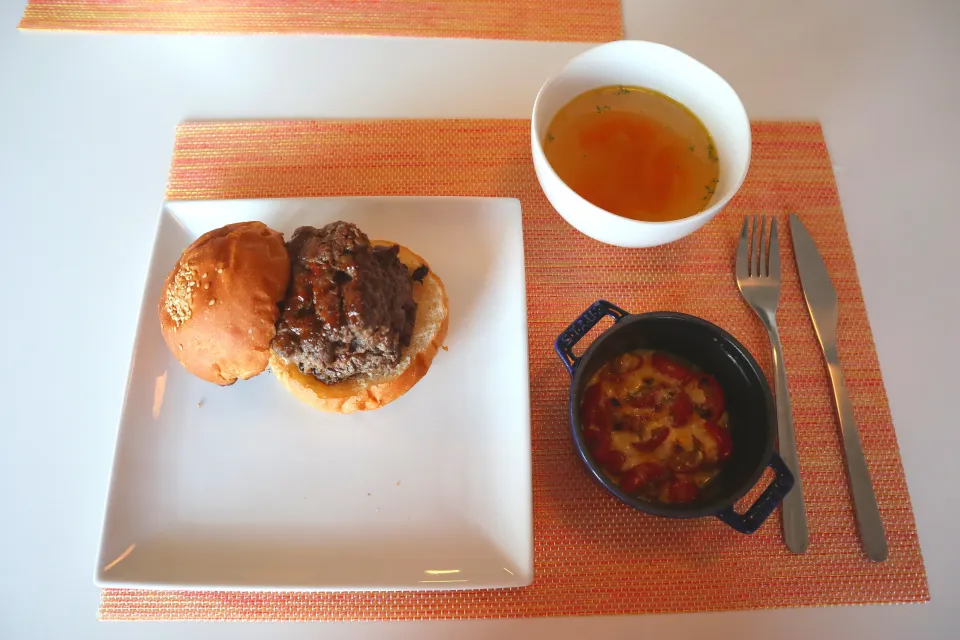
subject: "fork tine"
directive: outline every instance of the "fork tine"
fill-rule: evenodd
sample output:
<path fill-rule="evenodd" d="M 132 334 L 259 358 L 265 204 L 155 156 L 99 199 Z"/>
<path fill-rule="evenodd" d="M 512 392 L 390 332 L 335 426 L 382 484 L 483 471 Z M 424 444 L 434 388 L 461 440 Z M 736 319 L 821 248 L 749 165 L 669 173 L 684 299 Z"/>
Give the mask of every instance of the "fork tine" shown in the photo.
<path fill-rule="evenodd" d="M 755 266 L 756 236 L 756 215 L 750 216 L 751 222 L 749 257 L 749 270 L 752 277 L 756 276 L 757 274 Z"/>
<path fill-rule="evenodd" d="M 761 277 L 765 277 L 769 275 L 767 268 L 767 263 L 766 259 L 767 255 L 765 251 L 767 245 L 766 226 L 766 216 L 759 216 L 760 220 L 760 227 L 758 243 L 759 244 L 758 255 L 758 264 L 757 275 Z"/>
<path fill-rule="evenodd" d="M 780 255 L 778 239 L 777 222 L 776 216 L 771 219 L 770 232 L 769 263 L 769 276 L 779 280 L 781 275 L 780 264 Z"/>
<path fill-rule="evenodd" d="M 749 275 L 749 256 L 748 252 L 749 218 L 745 216 L 740 237 L 737 248 L 736 261 L 736 278 L 739 280 L 746 279 Z"/>

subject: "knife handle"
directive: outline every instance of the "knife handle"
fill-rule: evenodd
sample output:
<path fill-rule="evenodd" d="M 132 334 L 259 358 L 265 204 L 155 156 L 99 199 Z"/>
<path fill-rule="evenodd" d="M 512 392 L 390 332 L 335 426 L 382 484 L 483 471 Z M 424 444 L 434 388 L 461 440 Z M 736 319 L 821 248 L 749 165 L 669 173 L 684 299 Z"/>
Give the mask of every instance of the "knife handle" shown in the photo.
<path fill-rule="evenodd" d="M 784 538 L 787 546 L 793 553 L 802 554 L 806 552 L 809 544 L 809 537 L 794 426 L 782 346 L 775 320 L 768 325 L 769 336 L 772 347 L 779 447 L 779 454 L 795 478 L 793 488 L 784 498 L 782 508 Z"/>
<path fill-rule="evenodd" d="M 881 562 L 887 559 L 888 549 L 883 525 L 853 412 L 846 386 L 843 372 L 835 349 L 831 349 L 825 354 L 830 375 L 840 423 L 849 479 L 860 537 L 867 556 L 873 561 Z"/>

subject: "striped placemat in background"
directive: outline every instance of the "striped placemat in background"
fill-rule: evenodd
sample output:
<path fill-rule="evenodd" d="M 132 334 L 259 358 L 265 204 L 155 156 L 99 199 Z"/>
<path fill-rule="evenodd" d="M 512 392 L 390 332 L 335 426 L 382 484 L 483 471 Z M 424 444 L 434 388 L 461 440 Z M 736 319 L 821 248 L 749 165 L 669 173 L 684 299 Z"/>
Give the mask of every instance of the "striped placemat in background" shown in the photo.
<path fill-rule="evenodd" d="M 527 588 L 478 591 L 362 593 L 254 593 L 105 590 L 99 614 L 104 619 L 457 619 L 696 611 L 925 601 L 930 596 L 896 438 L 826 146 L 818 123 L 753 123 L 754 145 L 750 175 L 738 195 L 716 219 L 686 239 L 654 249 L 632 250 L 602 245 L 573 230 L 553 211 L 540 190 L 531 164 L 529 120 L 403 120 L 356 122 L 308 121 L 183 124 L 178 130 L 167 195 L 169 199 L 202 199 L 374 195 L 509 196 L 522 201 L 528 305 L 532 408 L 535 582 Z M 744 214 L 779 215 L 784 285 L 778 314 L 789 377 L 810 527 L 810 551 L 804 556 L 790 554 L 782 542 L 779 517 L 772 518 L 753 536 L 741 535 L 713 519 L 679 521 L 640 514 L 606 494 L 587 477 L 570 444 L 565 410 L 569 378 L 551 346 L 556 336 L 593 301 L 603 297 L 631 311 L 674 310 L 695 314 L 726 328 L 747 346 L 769 372 L 769 347 L 765 332 L 736 289 L 733 274 L 735 248 Z M 799 287 L 789 236 L 788 212 L 800 214 L 823 254 L 840 298 L 840 352 L 889 542 L 889 561 L 873 564 L 861 553 L 828 379 Z"/>
<path fill-rule="evenodd" d="M 485 39 L 600 42 L 620 39 L 622 35 L 621 0 L 213 0 L 29 0 L 20 25 L 22 29 L 117 32 L 270 33 L 296 33 L 481 38 Z"/>

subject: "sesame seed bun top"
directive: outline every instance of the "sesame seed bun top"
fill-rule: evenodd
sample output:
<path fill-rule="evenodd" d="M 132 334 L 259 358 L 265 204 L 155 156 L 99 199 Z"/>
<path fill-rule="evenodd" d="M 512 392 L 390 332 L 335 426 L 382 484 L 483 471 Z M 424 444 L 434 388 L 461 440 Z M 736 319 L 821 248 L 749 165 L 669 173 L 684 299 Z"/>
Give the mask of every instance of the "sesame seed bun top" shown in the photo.
<path fill-rule="evenodd" d="M 226 385 L 258 375 L 267 367 L 279 312 L 277 304 L 284 296 L 290 276 L 290 262 L 282 235 L 259 222 L 244 222 L 228 225 L 204 234 L 186 249 L 165 280 L 158 305 L 162 334 L 171 352 L 189 372 L 209 382 Z"/>

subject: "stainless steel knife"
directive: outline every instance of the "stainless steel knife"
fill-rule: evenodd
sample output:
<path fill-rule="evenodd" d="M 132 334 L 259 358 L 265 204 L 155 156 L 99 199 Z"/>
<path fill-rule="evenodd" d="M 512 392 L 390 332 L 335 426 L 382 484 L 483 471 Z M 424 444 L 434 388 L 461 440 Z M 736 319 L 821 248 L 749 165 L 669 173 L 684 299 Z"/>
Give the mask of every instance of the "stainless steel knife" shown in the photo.
<path fill-rule="evenodd" d="M 837 334 L 839 314 L 838 297 L 830 279 L 824 262 L 810 234 L 797 216 L 791 213 L 790 220 L 792 242 L 805 300 L 829 370 L 841 429 L 849 480 L 852 492 L 858 528 L 864 550 L 871 560 L 879 562 L 887 560 L 888 550 L 882 522 L 840 363 L 837 348 Z"/>

